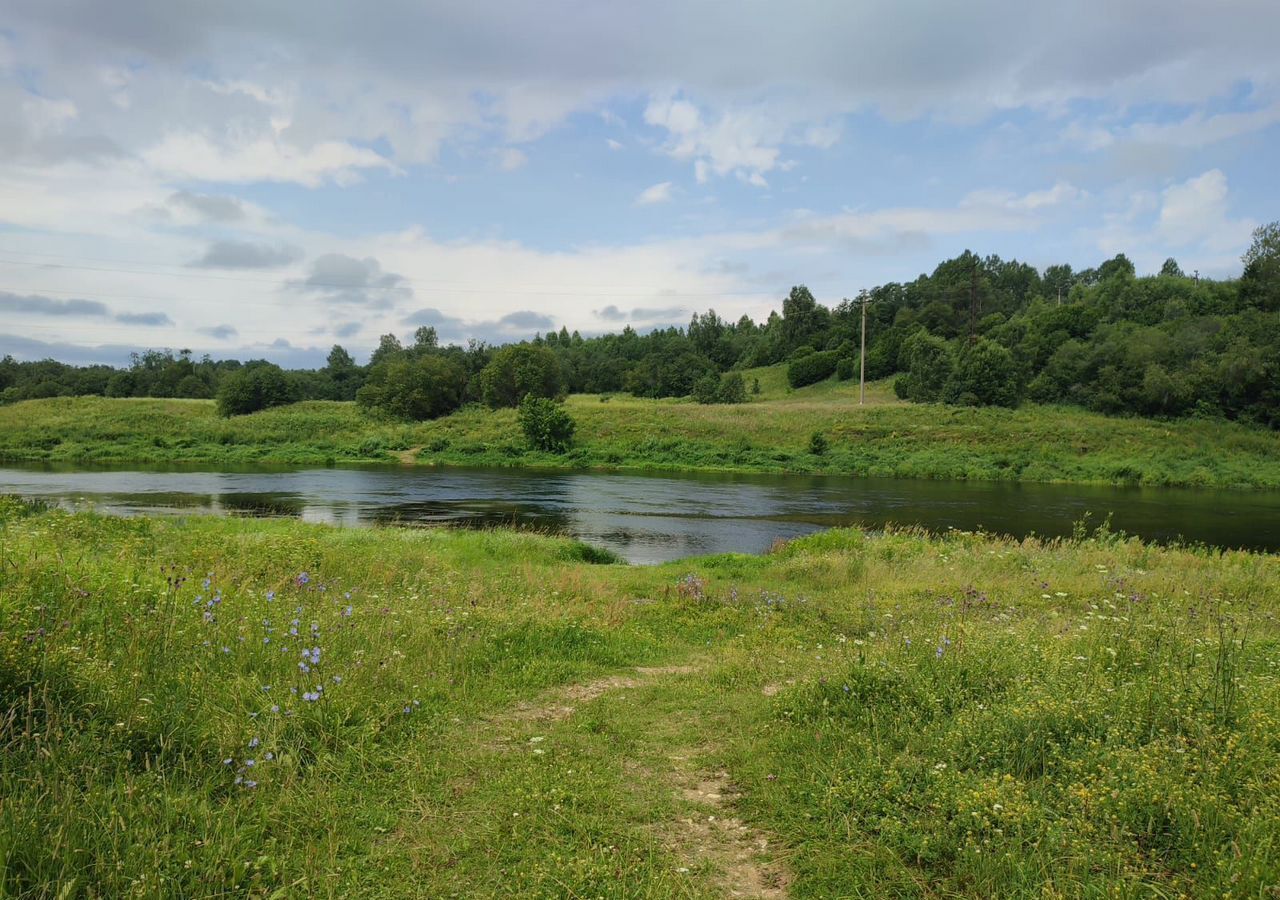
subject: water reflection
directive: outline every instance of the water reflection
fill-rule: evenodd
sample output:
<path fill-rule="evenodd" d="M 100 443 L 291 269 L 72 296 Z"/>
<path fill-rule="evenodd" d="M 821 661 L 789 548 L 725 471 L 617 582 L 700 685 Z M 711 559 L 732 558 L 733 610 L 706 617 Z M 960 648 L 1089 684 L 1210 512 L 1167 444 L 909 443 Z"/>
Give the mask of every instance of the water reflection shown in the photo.
<path fill-rule="evenodd" d="M 881 529 L 886 523 L 921 525 L 934 530 L 983 528 L 1009 534 L 1065 535 L 1088 512 L 1098 522 L 1111 513 L 1114 527 L 1155 540 L 1185 539 L 1220 546 L 1280 550 L 1280 493 L 923 481 L 817 476 L 623 474 L 506 469 L 443 469 L 388 467 L 210 472 L 171 470 L 91 470 L 30 466 L 0 468 L 0 491 L 48 498 L 69 507 L 90 505 L 105 512 L 124 514 L 209 512 L 215 514 L 292 517 L 343 526 L 388 525 L 516 526 L 575 536 L 641 563 L 715 552 L 761 552 L 778 540 L 841 524 Z"/>

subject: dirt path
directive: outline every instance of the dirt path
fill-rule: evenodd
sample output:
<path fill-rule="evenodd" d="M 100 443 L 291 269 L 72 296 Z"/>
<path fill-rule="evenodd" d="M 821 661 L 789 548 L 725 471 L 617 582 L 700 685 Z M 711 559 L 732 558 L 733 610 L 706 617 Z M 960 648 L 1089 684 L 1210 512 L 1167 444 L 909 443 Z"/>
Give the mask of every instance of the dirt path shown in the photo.
<path fill-rule="evenodd" d="M 415 465 L 417 456 L 424 448 L 420 446 L 400 451 L 392 451 L 399 462 L 405 465 Z"/>
<path fill-rule="evenodd" d="M 667 785 L 683 809 L 677 820 L 654 822 L 651 826 L 675 857 L 684 862 L 678 871 L 705 875 L 714 885 L 716 893 L 726 897 L 785 900 L 792 877 L 771 838 L 733 814 L 737 791 L 728 772 L 701 770 L 696 761 L 707 755 L 713 747 L 704 744 L 666 753 L 669 765 L 657 767 L 630 767 L 630 777 L 638 784 L 659 779 Z M 706 663 L 698 660 L 694 664 L 658 667 L 637 667 L 630 671 L 556 689 L 533 701 L 522 703 L 483 723 L 494 746 L 515 747 L 515 740 L 491 734 L 506 730 L 506 726 L 536 722 L 551 724 L 565 720 L 583 707 L 612 692 L 643 688 L 661 679 L 698 674 L 705 671 Z M 661 720 L 653 721 L 656 735 L 666 731 Z M 707 734 L 715 734 L 715 725 L 708 720 Z"/>
<path fill-rule="evenodd" d="M 725 896 L 777 900 L 787 897 L 790 875 L 783 862 L 771 853 L 771 843 L 766 835 L 733 816 L 732 809 L 736 791 L 727 772 L 721 771 L 705 774 L 676 771 L 674 779 L 681 797 L 695 806 L 695 814 L 679 822 L 676 831 L 677 847 L 697 863 L 708 863 L 716 872 L 717 885 Z"/>

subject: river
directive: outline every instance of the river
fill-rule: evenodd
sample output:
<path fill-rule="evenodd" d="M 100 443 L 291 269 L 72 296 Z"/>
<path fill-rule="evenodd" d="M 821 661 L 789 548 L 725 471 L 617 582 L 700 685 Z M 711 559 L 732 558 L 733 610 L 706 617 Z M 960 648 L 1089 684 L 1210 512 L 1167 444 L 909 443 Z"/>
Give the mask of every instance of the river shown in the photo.
<path fill-rule="evenodd" d="M 482 526 L 503 523 L 574 536 L 637 563 L 653 563 L 708 553 L 765 551 L 776 541 L 842 524 L 878 529 L 888 524 L 917 525 L 936 531 L 979 528 L 1012 535 L 1065 536 L 1087 512 L 1095 525 L 1111 514 L 1113 528 L 1156 541 L 1183 540 L 1230 548 L 1280 551 L 1280 492 L 883 479 L 834 476 L 599 472 L 550 470 L 441 468 L 399 466 L 225 471 L 98 469 L 10 464 L 0 468 L 0 492 L 43 498 L 66 507 L 91 507 L 111 514 L 219 514 L 285 516 L 345 526 L 384 524 Z"/>

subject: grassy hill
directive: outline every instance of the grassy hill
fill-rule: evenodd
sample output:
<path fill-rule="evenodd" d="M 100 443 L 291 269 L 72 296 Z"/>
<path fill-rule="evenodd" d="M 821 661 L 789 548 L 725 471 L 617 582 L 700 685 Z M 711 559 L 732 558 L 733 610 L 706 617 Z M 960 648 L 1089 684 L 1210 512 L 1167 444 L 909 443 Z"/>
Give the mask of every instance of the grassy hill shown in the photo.
<path fill-rule="evenodd" d="M 738 406 L 702 406 L 687 400 L 654 400 L 622 396 L 574 395 L 566 403 L 578 425 L 576 447 L 564 456 L 528 451 L 512 411 L 470 407 L 434 422 L 411 424 L 372 421 L 350 403 L 308 402 L 232 419 L 218 418 L 211 401 L 74 398 L 29 401 L 0 408 L 0 459 L 115 463 L 312 464 L 398 460 L 430 464 L 515 465 L 836 473 L 933 478 L 1258 487 L 1280 487 L 1280 433 L 1220 421 L 1187 419 L 1168 421 L 1108 417 L 1072 408 L 1027 405 L 1016 410 L 905 404 L 895 399 L 888 381 L 868 385 L 866 406 L 858 406 L 858 383 L 830 381 L 793 391 L 786 387 L 784 368 L 780 366 L 746 372 L 748 386 L 758 377 L 762 392 Z M 808 451 L 815 431 L 826 436 L 829 448 L 822 456 Z"/>

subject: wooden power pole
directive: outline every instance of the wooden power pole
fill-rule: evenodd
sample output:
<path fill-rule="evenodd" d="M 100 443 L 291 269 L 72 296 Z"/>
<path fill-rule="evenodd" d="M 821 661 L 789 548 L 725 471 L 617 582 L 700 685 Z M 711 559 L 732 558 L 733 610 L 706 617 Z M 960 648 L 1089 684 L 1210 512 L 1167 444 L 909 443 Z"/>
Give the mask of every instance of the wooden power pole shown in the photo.
<path fill-rule="evenodd" d="M 860 406 L 865 404 L 865 364 L 866 342 L 866 308 L 870 298 L 864 289 L 859 296 L 859 301 L 861 308 L 861 339 L 860 362 Z"/>

